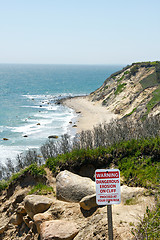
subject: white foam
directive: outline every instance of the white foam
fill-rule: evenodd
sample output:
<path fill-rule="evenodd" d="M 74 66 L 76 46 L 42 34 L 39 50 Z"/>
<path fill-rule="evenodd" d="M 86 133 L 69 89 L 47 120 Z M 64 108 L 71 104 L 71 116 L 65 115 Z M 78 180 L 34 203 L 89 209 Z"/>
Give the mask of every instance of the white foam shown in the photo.
<path fill-rule="evenodd" d="M 69 132 L 69 122 L 76 116 L 75 112 L 67 107 L 60 105 L 55 105 L 53 100 L 59 97 L 56 96 L 46 95 L 23 95 L 31 101 L 31 106 L 27 105 L 21 107 L 31 108 L 35 108 L 35 111 L 31 110 L 29 116 L 23 117 L 19 126 L 11 127 L 0 126 L 0 132 L 7 131 L 12 133 L 10 139 L 10 141 L 4 142 L 2 146 L 0 146 L 0 153 L 1 151 L 0 161 L 3 162 L 8 158 L 12 159 L 22 152 L 30 148 L 37 148 L 47 141 L 49 135 L 53 135 L 54 134 L 60 136 L 65 133 Z M 29 137 L 25 138 L 22 136 L 26 135 Z M 32 99 L 36 99 L 35 101 L 31 100 Z M 49 105 L 48 101 L 51 101 Z M 38 110 L 43 109 L 40 111 Z M 68 96 L 68 94 L 65 95 Z M 42 107 L 39 106 L 42 105 Z M 64 98 L 64 93 L 63 96 Z"/>

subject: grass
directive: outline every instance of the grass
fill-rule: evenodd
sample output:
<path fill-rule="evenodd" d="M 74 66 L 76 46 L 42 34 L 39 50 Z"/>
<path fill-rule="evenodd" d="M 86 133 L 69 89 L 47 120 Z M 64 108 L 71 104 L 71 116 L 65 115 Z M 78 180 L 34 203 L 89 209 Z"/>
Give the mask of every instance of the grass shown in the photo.
<path fill-rule="evenodd" d="M 151 87 L 157 86 L 159 84 L 157 80 L 157 76 L 156 72 L 154 72 L 142 80 L 140 82 L 141 86 L 142 84 L 143 89 L 145 89 Z"/>
<path fill-rule="evenodd" d="M 124 75 L 119 79 L 117 81 L 118 83 L 124 79 Z"/>
<path fill-rule="evenodd" d="M 124 89 L 126 85 L 126 83 L 122 83 L 124 84 L 120 84 L 118 85 L 116 90 L 114 94 L 117 95 L 121 93 Z"/>
<path fill-rule="evenodd" d="M 147 116 L 150 112 L 154 106 L 160 102 L 160 85 L 152 94 L 153 97 L 152 98 L 147 104 L 147 106 L 146 104 L 147 110 L 143 117 L 143 120 L 145 120 Z"/>
<path fill-rule="evenodd" d="M 50 158 L 46 161 L 46 165 L 55 175 L 60 170 L 66 170 L 78 172 L 81 167 L 88 164 L 92 164 L 95 168 L 95 169 L 105 167 L 105 168 L 109 167 L 112 162 L 120 169 L 121 173 L 125 180 L 125 183 L 131 186 L 139 186 L 149 188 L 149 189 L 158 188 L 159 184 L 160 172 L 160 136 L 155 138 L 145 139 L 126 141 L 118 143 L 112 146 L 107 148 L 101 147 L 94 149 L 86 149 L 73 150 L 72 152 L 60 155 L 55 158 Z"/>
<path fill-rule="evenodd" d="M 38 165 L 34 163 L 35 164 L 32 164 L 28 167 L 25 168 L 18 172 L 13 174 L 10 178 L 10 179 L 5 181 L 5 180 L 0 181 L 0 192 L 8 187 L 9 184 L 17 180 L 19 177 L 27 172 L 30 172 L 31 175 L 35 177 L 41 177 L 45 175 L 46 175 L 46 170 L 45 172 L 44 166 L 38 166 Z"/>
<path fill-rule="evenodd" d="M 131 116 L 136 110 L 138 108 L 134 108 L 131 112 L 125 115 L 125 117 Z"/>
<path fill-rule="evenodd" d="M 129 198 L 131 199 L 127 199 L 124 205 L 133 205 L 137 204 L 137 199 L 135 198 Z"/>
<path fill-rule="evenodd" d="M 38 183 L 38 184 L 34 186 L 28 194 L 30 195 L 31 194 L 43 195 L 52 194 L 52 192 L 55 196 L 55 193 L 52 187 L 46 185 L 41 183 Z"/>
<path fill-rule="evenodd" d="M 126 71 L 125 70 L 124 75 L 128 75 L 130 72 L 131 71 Z"/>
<path fill-rule="evenodd" d="M 137 229 L 132 231 L 132 234 L 137 238 L 135 239 L 144 240 L 156 240 L 160 239 L 160 223 L 159 225 L 160 217 L 160 205 L 159 203 L 155 206 L 157 207 L 153 210 L 151 211 L 147 206 L 146 212 L 143 219 L 139 221 L 141 222 L 140 223 Z"/>

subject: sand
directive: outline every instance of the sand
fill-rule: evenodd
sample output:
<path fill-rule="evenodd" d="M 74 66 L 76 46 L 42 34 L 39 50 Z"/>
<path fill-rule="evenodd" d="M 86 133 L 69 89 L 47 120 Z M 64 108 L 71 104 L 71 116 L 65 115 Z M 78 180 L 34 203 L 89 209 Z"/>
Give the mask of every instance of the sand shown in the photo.
<path fill-rule="evenodd" d="M 74 121 L 72 123 L 72 127 L 75 125 L 77 125 L 77 132 L 81 132 L 83 130 L 89 130 L 93 129 L 93 127 L 105 122 L 108 123 L 113 119 L 117 118 L 117 115 L 114 114 L 108 111 L 104 105 L 103 107 L 100 101 L 96 102 L 92 102 L 89 100 L 89 96 L 82 96 L 80 97 L 76 97 L 69 99 L 64 100 L 63 103 L 65 105 L 70 108 L 74 109 L 77 113 L 78 114 L 78 118 Z"/>

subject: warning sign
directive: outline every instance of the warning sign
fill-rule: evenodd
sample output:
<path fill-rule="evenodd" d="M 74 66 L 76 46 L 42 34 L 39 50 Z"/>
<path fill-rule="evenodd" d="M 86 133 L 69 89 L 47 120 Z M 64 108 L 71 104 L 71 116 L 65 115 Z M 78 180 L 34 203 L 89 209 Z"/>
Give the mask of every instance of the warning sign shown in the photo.
<path fill-rule="evenodd" d="M 121 200 L 120 189 L 120 171 L 117 169 L 97 169 L 95 172 L 96 191 L 96 203 L 99 205 L 107 205 L 116 204 L 120 204 Z"/>

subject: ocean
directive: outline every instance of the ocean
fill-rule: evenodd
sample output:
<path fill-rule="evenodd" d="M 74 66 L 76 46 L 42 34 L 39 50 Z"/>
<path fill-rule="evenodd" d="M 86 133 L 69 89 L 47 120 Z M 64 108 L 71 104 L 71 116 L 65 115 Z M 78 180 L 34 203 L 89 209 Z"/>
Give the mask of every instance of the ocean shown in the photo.
<path fill-rule="evenodd" d="M 113 73 L 121 69 L 123 66 L 118 65 L 114 66 L 110 65 L 54 65 L 4 64 L 0 64 L 0 163 L 3 164 L 7 159 L 11 159 L 13 163 L 17 155 L 29 149 L 37 149 L 44 143 L 45 143 L 50 135 L 56 135 L 60 136 L 65 133 L 74 134 L 69 127 L 69 122 L 76 118 L 76 114 L 73 110 L 61 105 L 56 105 L 55 102 L 60 99 L 65 97 L 82 95 L 86 95 L 100 87 L 107 77 L 108 77 Z"/>

